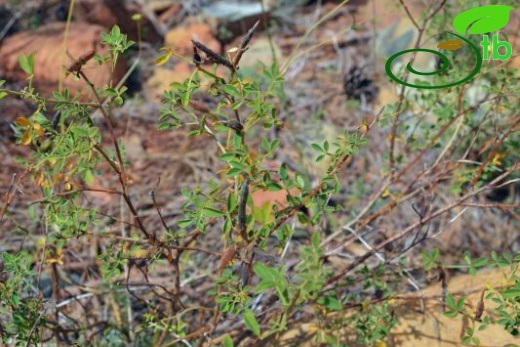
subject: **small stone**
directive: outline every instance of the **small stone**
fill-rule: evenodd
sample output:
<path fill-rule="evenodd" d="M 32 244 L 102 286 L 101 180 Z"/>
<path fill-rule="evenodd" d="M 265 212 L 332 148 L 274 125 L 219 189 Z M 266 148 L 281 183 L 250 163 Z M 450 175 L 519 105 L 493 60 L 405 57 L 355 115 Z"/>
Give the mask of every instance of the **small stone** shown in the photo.
<path fill-rule="evenodd" d="M 28 74 L 22 70 L 19 64 L 19 56 L 23 54 L 27 56 L 34 52 L 35 58 L 34 68 L 35 74 L 34 82 L 38 91 L 44 95 L 50 95 L 59 88 L 60 75 L 65 87 L 69 89 L 72 95 L 81 92 L 84 99 L 90 94 L 90 89 L 85 81 L 70 74 L 65 78 L 66 69 L 83 57 L 90 55 L 95 50 L 101 57 L 109 54 L 108 47 L 99 45 L 102 32 L 106 31 L 102 26 L 85 23 L 71 23 L 66 43 L 63 47 L 63 37 L 65 30 L 65 23 L 58 22 L 42 26 L 38 30 L 30 32 L 21 32 L 7 38 L 0 48 L 0 75 L 12 81 L 25 81 Z M 100 65 L 92 58 L 81 67 L 85 74 L 95 86 L 99 87 L 110 84 L 114 85 L 122 78 L 126 70 L 126 65 L 121 55 L 113 75 L 111 63 Z"/>

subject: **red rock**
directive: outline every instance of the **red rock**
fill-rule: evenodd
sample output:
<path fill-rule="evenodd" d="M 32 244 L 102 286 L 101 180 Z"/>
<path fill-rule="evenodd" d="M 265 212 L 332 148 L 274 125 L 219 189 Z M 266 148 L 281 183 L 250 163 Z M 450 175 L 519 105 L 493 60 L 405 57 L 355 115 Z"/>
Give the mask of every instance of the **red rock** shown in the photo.
<path fill-rule="evenodd" d="M 139 13 L 143 15 L 142 19 L 141 28 L 142 40 L 148 42 L 157 43 L 162 41 L 162 35 L 164 29 L 151 11 L 146 11 L 146 8 L 142 8 L 133 2 L 117 0 L 78 0 L 74 9 L 74 20 L 78 22 L 86 22 L 100 25 L 109 30 L 111 30 L 114 25 L 118 25 L 123 33 L 128 35 L 131 40 L 138 42 L 138 28 L 137 23 L 131 18 L 134 14 Z"/>
<path fill-rule="evenodd" d="M 193 52 L 193 49 L 191 40 L 194 39 L 204 44 L 205 46 L 218 53 L 220 49 L 220 44 L 213 34 L 212 30 L 208 25 L 201 23 L 194 23 L 185 27 L 172 29 L 165 35 L 165 45 L 173 50 L 175 53 L 186 56 L 191 56 Z"/>
<path fill-rule="evenodd" d="M 252 196 L 253 204 L 257 207 L 262 207 L 266 203 L 270 203 L 274 205 L 278 205 L 280 208 L 284 208 L 288 207 L 287 194 L 286 190 L 272 191 L 268 191 L 258 190 L 254 192 L 253 191 Z M 299 194 L 299 190 L 296 188 L 292 188 L 289 192 L 291 196 L 296 196 Z"/>
<path fill-rule="evenodd" d="M 26 79 L 27 75 L 21 68 L 19 64 L 19 56 L 35 53 L 35 86 L 40 93 L 46 96 L 57 90 L 59 86 L 60 76 L 67 88 L 74 94 L 81 91 L 84 96 L 90 93 L 86 82 L 71 75 L 65 78 L 66 69 L 74 63 L 67 53 L 76 60 L 92 51 L 101 40 L 101 32 L 105 31 L 104 27 L 83 23 L 71 23 L 66 44 L 63 47 L 63 37 L 65 30 L 65 23 L 54 23 L 40 27 L 37 31 L 19 33 L 7 38 L 0 48 L 0 75 L 9 80 L 22 81 Z M 101 87 L 110 82 L 111 74 L 111 63 L 100 65 L 92 58 L 84 65 L 83 70 L 94 85 Z M 117 83 L 125 73 L 126 65 L 120 56 L 113 75 L 113 84 Z M 97 46 L 97 53 L 102 56 L 108 55 L 108 46 Z"/>

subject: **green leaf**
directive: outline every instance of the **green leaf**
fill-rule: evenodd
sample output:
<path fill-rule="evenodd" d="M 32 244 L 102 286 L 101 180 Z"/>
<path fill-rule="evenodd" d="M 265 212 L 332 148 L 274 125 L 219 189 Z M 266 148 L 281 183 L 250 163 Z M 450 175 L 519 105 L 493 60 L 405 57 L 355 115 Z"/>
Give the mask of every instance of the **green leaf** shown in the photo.
<path fill-rule="evenodd" d="M 19 297 L 17 293 L 12 293 L 11 298 L 11 302 L 15 307 L 19 305 L 20 301 Z"/>
<path fill-rule="evenodd" d="M 232 160 L 228 162 L 232 169 L 233 168 L 241 170 L 244 170 L 245 166 L 243 164 L 236 160 Z"/>
<path fill-rule="evenodd" d="M 486 265 L 488 262 L 487 258 L 480 258 L 473 262 L 472 266 L 477 267 L 481 267 L 486 266 Z"/>
<path fill-rule="evenodd" d="M 271 151 L 274 151 L 279 147 L 280 141 L 279 139 L 274 139 L 271 143 Z"/>
<path fill-rule="evenodd" d="M 239 97 L 240 95 L 239 91 L 232 85 L 228 84 L 223 86 L 222 87 L 223 91 L 227 94 L 235 97 Z"/>
<path fill-rule="evenodd" d="M 34 74 L 34 55 L 32 52 L 31 54 L 27 56 L 23 55 L 19 56 L 19 64 L 22 69 L 28 74 L 30 75 Z"/>
<path fill-rule="evenodd" d="M 232 227 L 232 222 L 230 218 L 226 218 L 223 229 L 223 231 L 226 235 L 227 234 L 231 231 Z"/>
<path fill-rule="evenodd" d="M 284 306 L 288 306 L 290 304 L 290 300 L 288 291 L 286 287 L 287 286 L 281 286 L 279 283 L 276 287 L 280 300 Z"/>
<path fill-rule="evenodd" d="M 160 123 L 157 128 L 158 131 L 163 131 L 168 130 L 172 128 L 175 128 L 175 125 L 171 123 L 165 122 L 164 123 Z"/>
<path fill-rule="evenodd" d="M 512 288 L 505 290 L 502 294 L 505 299 L 513 299 L 520 298 L 520 284 L 516 284 L 518 285 L 513 288 Z"/>
<path fill-rule="evenodd" d="M 234 145 L 238 152 L 242 147 L 242 136 L 235 132 L 233 137 L 233 141 Z"/>
<path fill-rule="evenodd" d="M 229 335 L 225 335 L 223 339 L 223 346 L 226 347 L 234 347 L 234 345 L 232 340 L 230 336 Z"/>
<path fill-rule="evenodd" d="M 207 217 L 213 218 L 214 217 L 220 217 L 224 215 L 225 215 L 225 213 L 219 210 L 207 207 L 205 207 L 201 209 L 201 212 L 202 216 Z"/>
<path fill-rule="evenodd" d="M 186 92 L 181 96 L 181 100 L 182 106 L 186 108 L 189 102 L 190 98 L 190 94 L 189 92 Z"/>
<path fill-rule="evenodd" d="M 279 276 L 278 271 L 263 264 L 263 263 L 258 262 L 253 265 L 253 269 L 256 275 L 262 280 L 275 282 L 278 280 Z"/>
<path fill-rule="evenodd" d="M 170 85 L 171 88 L 174 89 L 178 90 L 180 92 L 185 92 L 187 89 L 185 85 L 181 83 L 177 82 L 172 82 Z"/>
<path fill-rule="evenodd" d="M 270 148 L 270 144 L 268 140 L 264 137 L 263 136 L 261 143 L 262 148 L 267 152 L 269 152 Z"/>
<path fill-rule="evenodd" d="M 320 235 L 318 232 L 314 232 L 311 238 L 312 244 L 313 247 L 316 252 L 320 252 L 321 251 L 320 244 Z"/>
<path fill-rule="evenodd" d="M 122 97 L 121 96 L 117 96 L 114 100 L 114 103 L 116 107 L 121 107 L 123 105 L 124 101 Z"/>
<path fill-rule="evenodd" d="M 455 308 L 455 302 L 453 297 L 451 293 L 447 293 L 446 298 L 446 303 L 447 307 L 451 308 L 451 309 Z"/>
<path fill-rule="evenodd" d="M 191 220 L 182 220 L 178 222 L 178 226 L 181 228 L 185 228 L 193 223 L 193 221 Z"/>
<path fill-rule="evenodd" d="M 93 183 L 94 179 L 94 178 L 93 174 L 91 170 L 86 170 L 83 178 L 86 183 Z"/>
<path fill-rule="evenodd" d="M 464 251 L 463 256 L 463 257 L 467 264 L 471 265 L 472 264 L 471 255 L 469 252 L 470 251 Z"/>
<path fill-rule="evenodd" d="M 329 293 L 329 296 L 323 297 L 318 298 L 317 302 L 321 305 L 327 308 L 328 310 L 333 311 L 339 311 L 343 309 L 343 305 L 341 303 L 335 296 L 336 295 L 330 295 Z"/>
<path fill-rule="evenodd" d="M 261 293 L 274 287 L 275 287 L 276 283 L 272 281 L 260 281 L 262 282 L 258 283 L 255 289 L 256 294 L 257 293 Z"/>
<path fill-rule="evenodd" d="M 233 212 L 236 207 L 238 203 L 236 196 L 232 193 L 230 193 L 228 197 L 227 204 L 227 208 L 228 212 Z"/>
<path fill-rule="evenodd" d="M 305 186 L 305 181 L 303 177 L 301 175 L 297 174 L 295 176 L 295 181 L 297 184 L 297 188 L 303 189 Z"/>
<path fill-rule="evenodd" d="M 270 182 L 266 184 L 268 191 L 279 191 L 283 189 L 283 187 L 277 183 L 275 182 Z"/>
<path fill-rule="evenodd" d="M 118 94 L 117 90 L 114 88 L 107 88 L 106 87 L 105 92 L 108 96 L 117 96 Z"/>
<path fill-rule="evenodd" d="M 240 100 L 236 102 L 231 105 L 231 107 L 233 110 L 237 110 L 238 109 L 242 106 L 243 103 L 244 102 Z"/>
<path fill-rule="evenodd" d="M 462 298 L 458 300 L 456 306 L 457 306 L 457 310 L 460 311 L 461 311 L 464 305 L 464 298 L 463 300 Z"/>
<path fill-rule="evenodd" d="M 451 310 L 444 312 L 444 314 L 446 317 L 453 318 L 457 315 L 457 311 Z"/>
<path fill-rule="evenodd" d="M 285 163 L 283 163 L 280 168 L 280 175 L 283 181 L 286 181 L 288 179 L 287 164 Z"/>
<path fill-rule="evenodd" d="M 14 257 L 12 257 L 14 256 L 8 253 L 4 252 L 2 254 L 2 259 L 7 263 L 11 262 Z"/>
<path fill-rule="evenodd" d="M 253 311 L 249 309 L 246 309 L 244 313 L 244 320 L 246 325 L 256 336 L 260 336 L 260 326 L 256 319 Z"/>
<path fill-rule="evenodd" d="M 252 212 L 254 219 L 263 225 L 267 225 L 273 222 L 274 222 L 275 218 L 273 214 L 272 213 L 271 209 L 272 203 L 271 205 L 268 201 L 261 206 L 262 207 L 252 206 Z"/>
<path fill-rule="evenodd" d="M 236 155 L 234 153 L 228 152 L 220 155 L 220 159 L 225 162 L 227 162 L 231 161 L 231 160 L 236 158 Z"/>
<path fill-rule="evenodd" d="M 311 146 L 313 149 L 319 152 L 323 152 L 323 150 L 318 144 L 314 143 L 312 143 Z"/>
<path fill-rule="evenodd" d="M 469 34 L 482 34 L 499 30 L 507 25 L 509 18 L 509 14 L 514 8 L 509 6 L 499 5 L 491 5 L 487 6 L 482 6 L 465 11 L 456 16 L 453 21 L 453 25 L 456 30 L 464 36 L 468 28 L 470 28 Z"/>
<path fill-rule="evenodd" d="M 232 177 L 234 177 L 242 173 L 243 169 L 241 168 L 232 168 L 227 171 L 227 176 Z"/>
<path fill-rule="evenodd" d="M 115 24 L 110 33 L 110 35 L 115 38 L 116 38 L 120 36 L 121 34 L 120 28 L 116 25 Z"/>

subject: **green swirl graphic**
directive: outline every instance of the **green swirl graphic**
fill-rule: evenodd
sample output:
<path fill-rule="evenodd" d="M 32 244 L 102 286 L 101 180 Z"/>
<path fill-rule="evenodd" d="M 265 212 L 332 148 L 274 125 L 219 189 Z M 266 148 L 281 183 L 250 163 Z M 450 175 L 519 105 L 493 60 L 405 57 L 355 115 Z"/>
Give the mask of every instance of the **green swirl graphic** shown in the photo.
<path fill-rule="evenodd" d="M 452 87 L 467 82 L 478 73 L 482 65 L 482 56 L 477 46 L 476 46 L 464 37 L 454 33 L 447 31 L 447 33 L 457 36 L 471 47 L 475 53 L 477 60 L 477 62 L 471 74 L 459 81 L 444 85 L 436 86 L 431 86 L 415 85 L 399 79 L 395 76 L 391 70 L 391 66 L 394 60 L 400 56 L 400 55 L 412 52 L 425 52 L 434 54 L 442 59 L 442 65 L 440 69 L 430 72 L 422 72 L 415 70 L 409 62 L 406 69 L 413 74 L 426 76 L 439 74 L 446 70 L 449 66 L 448 58 L 443 53 L 428 49 L 420 49 L 422 48 L 405 50 L 392 55 L 386 62 L 385 69 L 391 79 L 400 84 L 410 87 L 422 89 L 438 89 Z"/>

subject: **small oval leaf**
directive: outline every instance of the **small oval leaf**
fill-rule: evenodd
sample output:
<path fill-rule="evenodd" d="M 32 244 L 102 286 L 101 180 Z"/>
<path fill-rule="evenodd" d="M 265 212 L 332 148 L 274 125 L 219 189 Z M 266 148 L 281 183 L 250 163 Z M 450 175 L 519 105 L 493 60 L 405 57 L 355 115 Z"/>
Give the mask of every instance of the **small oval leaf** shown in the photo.
<path fill-rule="evenodd" d="M 464 44 L 464 42 L 459 40 L 453 39 L 454 40 L 449 40 L 442 42 L 437 45 L 437 48 L 448 50 L 452 51 L 460 49 Z"/>
<path fill-rule="evenodd" d="M 246 325 L 256 336 L 260 336 L 260 326 L 256 319 L 252 310 L 248 309 L 246 309 L 244 313 L 244 320 Z"/>
<path fill-rule="evenodd" d="M 32 54 L 28 56 L 23 55 L 19 56 L 19 64 L 23 71 L 30 75 L 34 74 L 34 55 Z"/>
<path fill-rule="evenodd" d="M 15 123 L 19 126 L 27 126 L 31 124 L 30 120 L 25 117 L 21 116 L 16 118 Z"/>
<path fill-rule="evenodd" d="M 456 30 L 464 36 L 468 28 L 470 28 L 469 34 L 482 34 L 498 30 L 506 26 L 509 20 L 509 14 L 514 8 L 510 6 L 498 5 L 489 5 L 475 8 L 465 11 L 456 16 L 453 22 L 453 25 Z"/>
<path fill-rule="evenodd" d="M 166 54 L 161 56 L 156 59 L 155 64 L 159 66 L 164 64 L 170 59 L 171 55 L 172 54 L 168 53 Z"/>
<path fill-rule="evenodd" d="M 205 208 L 201 209 L 201 213 L 203 217 L 215 218 L 220 217 L 224 215 L 224 212 L 223 212 L 219 210 L 208 207 L 203 207 Z"/>
<path fill-rule="evenodd" d="M 30 130 L 26 130 L 23 135 L 21 140 L 21 144 L 24 145 L 29 145 L 31 143 L 32 139 L 32 134 Z"/>
<path fill-rule="evenodd" d="M 504 291 L 502 294 L 505 299 L 510 299 L 515 300 L 518 298 L 520 298 L 520 288 L 519 286 L 515 286 L 515 287 Z"/>

